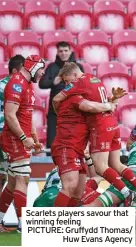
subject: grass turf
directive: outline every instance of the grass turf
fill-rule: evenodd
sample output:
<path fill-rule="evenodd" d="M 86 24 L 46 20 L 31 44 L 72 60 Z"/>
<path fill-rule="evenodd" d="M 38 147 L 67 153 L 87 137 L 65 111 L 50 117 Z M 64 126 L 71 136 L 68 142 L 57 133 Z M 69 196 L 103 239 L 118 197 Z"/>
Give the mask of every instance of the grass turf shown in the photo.
<path fill-rule="evenodd" d="M 0 246 L 21 246 L 21 234 L 16 232 L 17 231 L 13 231 L 13 232 L 4 233 L 0 233 Z"/>

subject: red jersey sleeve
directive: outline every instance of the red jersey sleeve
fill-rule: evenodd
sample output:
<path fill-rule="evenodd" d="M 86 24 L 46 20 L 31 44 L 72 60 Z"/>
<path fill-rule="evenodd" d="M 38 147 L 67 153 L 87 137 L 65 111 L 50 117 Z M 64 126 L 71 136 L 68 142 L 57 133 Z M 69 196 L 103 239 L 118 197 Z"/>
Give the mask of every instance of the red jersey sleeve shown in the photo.
<path fill-rule="evenodd" d="M 74 95 L 76 96 L 71 96 L 71 101 L 72 105 L 76 108 L 79 108 L 79 105 L 85 100 L 83 96 L 79 95 Z"/>
<path fill-rule="evenodd" d="M 23 95 L 24 91 L 24 84 L 22 83 L 21 82 L 19 75 L 14 75 L 9 81 L 6 87 L 5 88 L 4 97 L 5 95 L 5 103 L 10 102 L 11 102 L 15 103 L 20 104 L 20 103 L 22 100 Z"/>

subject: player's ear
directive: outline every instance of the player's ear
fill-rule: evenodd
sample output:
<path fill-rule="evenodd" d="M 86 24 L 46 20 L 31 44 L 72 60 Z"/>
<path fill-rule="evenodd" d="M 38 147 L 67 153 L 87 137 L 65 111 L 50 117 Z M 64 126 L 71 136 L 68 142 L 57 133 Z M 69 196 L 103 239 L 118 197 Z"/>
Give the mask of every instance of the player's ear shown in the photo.
<path fill-rule="evenodd" d="M 17 73 L 17 69 L 15 68 L 12 69 L 12 74 L 13 74 Z"/>

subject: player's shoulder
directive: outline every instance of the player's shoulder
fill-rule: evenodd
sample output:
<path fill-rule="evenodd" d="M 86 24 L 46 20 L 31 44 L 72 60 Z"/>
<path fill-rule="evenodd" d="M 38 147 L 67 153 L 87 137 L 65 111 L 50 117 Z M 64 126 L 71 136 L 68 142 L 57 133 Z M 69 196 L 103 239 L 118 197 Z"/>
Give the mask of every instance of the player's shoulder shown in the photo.
<path fill-rule="evenodd" d="M 18 84 L 23 85 L 23 86 L 28 85 L 28 82 L 22 74 L 21 72 L 16 72 L 18 73 L 13 74 L 10 79 L 10 83 L 14 83 L 14 82 Z"/>
<path fill-rule="evenodd" d="M 26 81 L 25 79 L 20 72 L 13 74 L 10 79 L 5 88 L 6 91 L 9 91 L 11 89 L 16 93 L 22 93 L 23 90 L 26 86 Z"/>
<path fill-rule="evenodd" d="M 100 79 L 92 74 L 87 74 L 87 78 L 88 78 L 90 83 L 93 84 L 101 83 L 102 82 L 101 79 Z"/>
<path fill-rule="evenodd" d="M 20 72 L 18 72 L 14 74 L 10 77 L 10 83 L 14 82 L 14 81 L 18 83 L 19 84 L 24 84 L 22 83 L 26 82 L 26 80 Z"/>
<path fill-rule="evenodd" d="M 96 78 L 93 74 L 87 73 L 83 73 L 81 77 L 80 76 L 80 80 L 86 82 L 90 82 L 94 80 L 94 81 L 99 78 Z"/>

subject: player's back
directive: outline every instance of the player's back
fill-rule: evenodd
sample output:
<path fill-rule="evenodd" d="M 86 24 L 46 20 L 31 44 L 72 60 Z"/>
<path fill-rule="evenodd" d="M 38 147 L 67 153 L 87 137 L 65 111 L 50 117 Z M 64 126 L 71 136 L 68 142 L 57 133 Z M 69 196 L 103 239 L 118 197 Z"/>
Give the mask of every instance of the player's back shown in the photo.
<path fill-rule="evenodd" d="M 4 95 L 4 105 L 9 102 L 14 103 L 19 105 L 19 108 L 16 114 L 16 115 L 21 127 L 26 135 L 29 136 L 31 135 L 32 117 L 33 108 L 35 99 L 31 83 L 28 82 L 23 76 L 20 72 L 18 72 L 11 77 L 5 88 Z M 11 131 L 8 124 L 6 120 L 5 121 L 3 131 L 9 131 L 11 135 L 12 134 L 14 135 Z"/>
<path fill-rule="evenodd" d="M 58 144 L 58 148 L 64 147 L 68 147 L 73 149 L 82 154 L 87 144 L 88 138 L 88 131 L 87 126 L 85 120 L 85 116 L 79 109 L 79 104 L 82 102 L 83 98 L 82 96 L 72 96 L 63 101 L 60 105 L 57 117 L 57 119 L 56 136 L 52 146 L 57 146 Z"/>
<path fill-rule="evenodd" d="M 93 101 L 101 103 L 106 103 L 108 101 L 107 94 L 105 87 L 102 81 L 99 79 L 95 77 L 91 74 L 83 74 L 82 76 L 77 83 L 77 90 L 82 90 L 82 92 L 85 98 L 91 101 Z"/>

